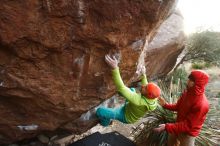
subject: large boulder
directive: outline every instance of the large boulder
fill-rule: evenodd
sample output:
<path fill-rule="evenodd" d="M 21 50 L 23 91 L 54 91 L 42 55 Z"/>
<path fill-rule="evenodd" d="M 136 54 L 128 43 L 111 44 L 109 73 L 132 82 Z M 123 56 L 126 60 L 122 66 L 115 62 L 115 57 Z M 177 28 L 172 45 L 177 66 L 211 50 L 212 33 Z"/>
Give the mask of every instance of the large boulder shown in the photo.
<path fill-rule="evenodd" d="M 120 67 L 125 84 L 130 84 L 136 70 L 137 64 L 140 64 L 140 54 L 146 50 L 144 47 L 146 37 L 152 38 L 159 26 L 173 10 L 177 0 L 140 0 L 136 1 L 124 0 L 91 0 L 87 1 L 83 0 L 17 0 L 12 1 L 6 0 L 2 0 L 0 7 L 0 116 L 2 117 L 0 121 L 0 143 L 8 143 L 26 138 L 29 138 L 46 131 L 53 131 L 63 127 L 74 132 L 82 132 L 90 126 L 78 127 L 79 121 L 74 124 L 68 124 L 75 121 L 84 113 L 97 105 L 114 94 L 114 87 L 111 78 L 111 72 L 104 61 L 104 55 L 108 53 L 117 55 L 121 59 Z M 146 61 L 150 61 L 156 69 L 161 62 L 161 58 L 146 58 Z M 154 70 L 148 67 L 148 75 L 162 73 L 164 70 Z M 167 51 L 160 51 L 161 56 L 166 55 Z M 175 51 L 174 47 L 171 51 Z"/>
<path fill-rule="evenodd" d="M 171 71 L 175 65 L 179 62 L 178 58 L 183 50 L 185 46 L 186 37 L 184 32 L 183 21 L 183 17 L 180 12 L 176 10 L 162 23 L 155 36 L 151 42 L 147 50 L 146 49 L 146 54 L 145 61 L 148 72 L 148 76 L 151 76 L 151 78 L 157 78 L 165 75 Z M 153 60 L 158 60 L 156 61 Z"/>

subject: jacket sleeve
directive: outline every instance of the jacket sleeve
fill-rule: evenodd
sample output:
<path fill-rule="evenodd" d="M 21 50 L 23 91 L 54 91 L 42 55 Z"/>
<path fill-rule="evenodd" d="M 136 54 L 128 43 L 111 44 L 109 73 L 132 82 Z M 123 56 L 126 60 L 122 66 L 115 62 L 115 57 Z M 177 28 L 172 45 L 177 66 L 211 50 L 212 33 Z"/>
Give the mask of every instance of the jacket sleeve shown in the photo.
<path fill-rule="evenodd" d="M 112 75 L 114 83 L 116 86 L 118 92 L 125 98 L 130 102 L 136 105 L 140 105 L 141 95 L 137 93 L 130 90 L 131 89 L 124 85 L 124 84 L 122 80 L 120 75 L 119 68 L 116 68 L 112 70 Z"/>
<path fill-rule="evenodd" d="M 177 111 L 177 103 L 173 104 L 165 104 L 163 107 L 166 109 L 173 111 Z"/>
<path fill-rule="evenodd" d="M 204 115 L 201 110 L 201 108 L 198 108 L 194 107 L 190 110 L 192 111 L 189 113 L 184 121 L 173 123 L 167 123 L 165 126 L 166 131 L 169 133 L 178 135 L 179 134 L 184 132 L 188 132 L 193 129 L 198 128 L 195 126 L 201 125 L 204 123 L 199 120 L 200 119 L 201 119 L 203 115 L 204 117 Z"/>
<path fill-rule="evenodd" d="M 182 98 L 183 95 L 184 97 L 184 92 L 182 95 L 177 102 L 178 103 L 172 104 L 165 104 L 163 107 L 166 109 L 173 111 L 177 111 L 178 109 L 179 103 L 181 102 Z"/>
<path fill-rule="evenodd" d="M 141 76 L 141 85 L 147 85 L 148 83 L 146 75 L 145 74 Z"/>

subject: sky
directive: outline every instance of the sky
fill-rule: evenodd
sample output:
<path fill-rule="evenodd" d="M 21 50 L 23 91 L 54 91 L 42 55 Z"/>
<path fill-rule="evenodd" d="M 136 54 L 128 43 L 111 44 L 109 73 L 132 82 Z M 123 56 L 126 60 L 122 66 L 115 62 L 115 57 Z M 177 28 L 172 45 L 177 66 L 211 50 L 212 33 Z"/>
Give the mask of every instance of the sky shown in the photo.
<path fill-rule="evenodd" d="M 188 34 L 195 32 L 202 29 L 209 29 L 215 31 L 219 31 L 220 33 L 220 0 L 179 0 L 177 7 L 181 11 L 184 18 L 184 25 L 185 33 Z"/>

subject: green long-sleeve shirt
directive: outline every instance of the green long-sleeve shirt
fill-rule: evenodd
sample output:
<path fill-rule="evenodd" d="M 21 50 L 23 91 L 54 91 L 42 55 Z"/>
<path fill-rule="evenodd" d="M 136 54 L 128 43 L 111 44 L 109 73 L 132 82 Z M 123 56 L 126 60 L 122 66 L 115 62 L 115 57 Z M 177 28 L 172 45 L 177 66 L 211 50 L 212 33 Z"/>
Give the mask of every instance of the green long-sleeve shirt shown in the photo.
<path fill-rule="evenodd" d="M 112 72 L 113 80 L 119 93 L 123 95 L 122 96 L 128 100 L 128 102 L 125 107 L 125 118 L 128 123 L 133 123 L 140 119 L 147 111 L 153 111 L 157 106 L 157 99 L 149 99 L 139 93 L 134 92 L 129 89 L 129 88 L 125 86 L 122 80 L 120 75 L 119 68 L 116 68 L 112 70 Z M 142 78 L 142 82 L 141 80 L 142 85 L 146 85 L 148 83 L 147 80 L 146 75 L 143 75 Z"/>

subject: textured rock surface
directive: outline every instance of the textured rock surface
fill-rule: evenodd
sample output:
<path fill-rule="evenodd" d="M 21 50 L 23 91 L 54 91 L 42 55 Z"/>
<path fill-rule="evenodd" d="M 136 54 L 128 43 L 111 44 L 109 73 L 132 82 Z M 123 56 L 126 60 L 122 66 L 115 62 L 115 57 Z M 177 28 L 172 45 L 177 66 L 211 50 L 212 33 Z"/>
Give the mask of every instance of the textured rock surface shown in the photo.
<path fill-rule="evenodd" d="M 74 132 L 80 132 L 87 129 L 90 125 L 87 125 L 82 128 L 77 125 L 81 122 L 69 123 L 78 119 L 80 115 L 98 104 L 109 97 L 114 93 L 114 89 L 109 70 L 104 61 L 104 55 L 107 53 L 117 53 L 122 62 L 120 66 L 125 83 L 129 84 L 138 63 L 139 56 L 143 50 L 143 46 L 146 36 L 153 36 L 156 30 L 172 10 L 175 5 L 176 0 L 140 0 L 136 1 L 124 0 L 116 0 L 112 1 L 102 0 L 93 0 L 89 1 L 81 0 L 17 0 L 15 1 L 1 0 L 0 11 L 0 116 L 2 117 L 0 121 L 0 143 L 8 143 L 25 138 L 29 138 L 46 131 L 53 131 L 63 127 Z M 147 61 L 151 61 L 155 68 L 160 62 L 162 55 L 156 59 L 147 58 Z M 155 75 L 159 73 L 160 69 L 154 70 L 149 67 L 148 73 Z M 162 52 L 154 49 L 154 53 Z"/>
<path fill-rule="evenodd" d="M 157 77 L 165 75 L 170 72 L 175 65 L 178 61 L 178 57 L 184 48 L 185 38 L 183 23 L 183 18 L 179 11 L 175 11 L 168 17 L 166 21 L 163 22 L 163 23 L 158 30 L 157 33 L 152 41 L 149 46 L 149 47 L 146 52 L 146 58 L 145 60 L 147 69 L 149 72 L 148 76 L 155 77 Z M 153 61 L 153 60 L 157 60 L 158 61 Z"/>

